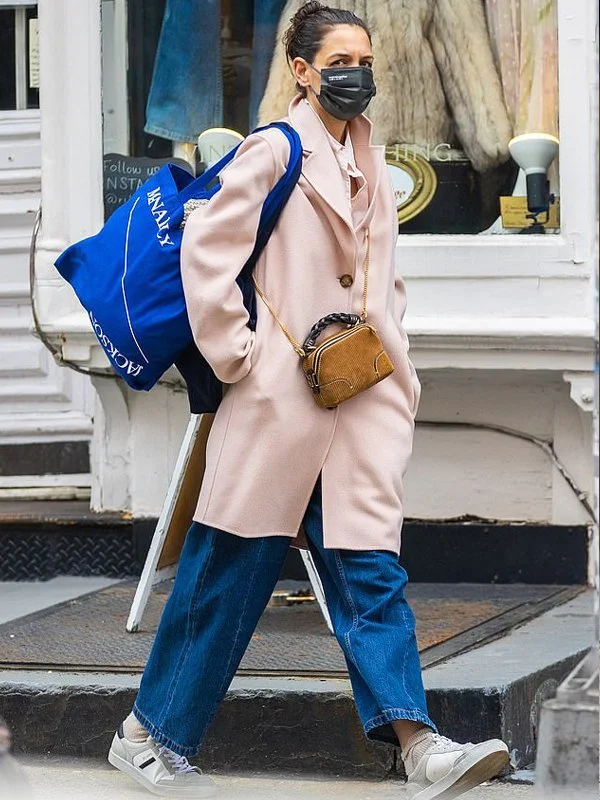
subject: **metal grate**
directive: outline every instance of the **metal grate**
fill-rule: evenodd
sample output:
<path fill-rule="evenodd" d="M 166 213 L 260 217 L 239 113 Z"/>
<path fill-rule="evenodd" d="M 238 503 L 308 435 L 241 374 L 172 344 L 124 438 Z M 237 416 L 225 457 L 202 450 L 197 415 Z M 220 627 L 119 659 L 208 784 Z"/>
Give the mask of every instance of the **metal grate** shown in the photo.
<path fill-rule="evenodd" d="M 7 668 L 125 671 L 142 671 L 147 659 L 159 619 L 170 590 L 170 584 L 162 584 L 155 589 L 149 602 L 142 629 L 134 634 L 125 633 L 125 623 L 135 589 L 134 582 L 121 583 L 0 626 L 0 666 Z M 514 625 L 568 599 L 583 587 L 470 584 L 411 584 L 407 589 L 407 598 L 417 618 L 417 637 L 423 665 L 434 663 L 498 635 Z M 305 603 L 300 605 L 267 607 L 242 662 L 240 672 L 248 674 L 325 675 L 345 675 L 346 669 L 344 659 L 335 639 L 329 633 L 316 603 Z"/>
<path fill-rule="evenodd" d="M 132 535 L 97 533 L 76 533 L 69 531 L 63 534 L 22 534 L 15 532 L 0 534 L 0 580 L 7 581 L 34 580 L 46 580 L 58 574 L 69 575 L 95 575 L 111 577 L 128 577 L 136 574 L 140 570 L 135 562 Z"/>

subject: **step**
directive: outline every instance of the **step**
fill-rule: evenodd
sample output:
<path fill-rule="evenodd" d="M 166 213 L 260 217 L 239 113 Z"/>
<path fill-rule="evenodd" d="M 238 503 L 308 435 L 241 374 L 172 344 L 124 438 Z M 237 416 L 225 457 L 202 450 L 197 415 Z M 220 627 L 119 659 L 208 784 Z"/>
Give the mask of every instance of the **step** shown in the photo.
<path fill-rule="evenodd" d="M 587 579 L 588 533 L 585 525 L 571 526 L 496 523 L 466 519 L 449 522 L 406 520 L 403 527 L 401 560 L 413 582 L 446 582 L 560 584 L 585 584 Z M 45 580 L 61 575 L 90 575 L 120 578 L 140 575 L 156 524 L 156 518 L 134 518 L 128 513 L 94 513 L 86 501 L 35 501 L 21 502 L 1 500 L 0 505 L 0 581 Z M 307 576 L 298 550 L 291 548 L 281 576 L 290 579 L 303 579 Z"/>
<path fill-rule="evenodd" d="M 514 767 L 522 767 L 534 761 L 541 703 L 554 695 L 556 688 L 589 649 L 593 636 L 593 593 L 588 590 L 493 640 L 425 668 L 423 674 L 430 714 L 445 734 L 460 741 L 499 737 L 508 742 Z M 218 772 L 273 770 L 381 778 L 403 772 L 397 751 L 392 746 L 366 742 L 355 711 L 349 680 L 339 677 L 239 676 L 234 679 L 205 743 L 200 759 L 205 769 Z M 79 672 L 7 669 L 0 671 L 0 712 L 12 726 L 16 753 L 46 753 L 92 757 L 105 755 L 116 726 L 129 712 L 139 685 L 140 673 Z"/>
<path fill-rule="evenodd" d="M 18 581 L 47 580 L 60 575 L 81 576 L 98 576 L 118 578 L 140 574 L 156 524 L 156 519 L 133 519 L 130 514 L 114 512 L 98 513 L 92 512 L 87 501 L 42 500 L 38 501 L 13 501 L 1 500 L 0 505 L 0 581 Z"/>

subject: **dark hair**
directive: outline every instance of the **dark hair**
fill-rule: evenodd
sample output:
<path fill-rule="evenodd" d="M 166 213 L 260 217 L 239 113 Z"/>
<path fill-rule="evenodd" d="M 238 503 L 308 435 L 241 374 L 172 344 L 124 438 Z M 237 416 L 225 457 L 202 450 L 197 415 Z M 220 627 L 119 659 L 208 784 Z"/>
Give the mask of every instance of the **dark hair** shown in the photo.
<path fill-rule="evenodd" d="M 371 42 L 371 34 L 365 22 L 351 11 L 325 6 L 315 0 L 310 0 L 298 9 L 296 13 L 291 19 L 283 38 L 287 58 L 290 65 L 294 58 L 301 57 L 309 63 L 312 63 L 328 30 L 339 25 L 354 25 L 363 29 Z M 305 88 L 296 83 L 296 87 L 302 94 L 306 94 Z"/>

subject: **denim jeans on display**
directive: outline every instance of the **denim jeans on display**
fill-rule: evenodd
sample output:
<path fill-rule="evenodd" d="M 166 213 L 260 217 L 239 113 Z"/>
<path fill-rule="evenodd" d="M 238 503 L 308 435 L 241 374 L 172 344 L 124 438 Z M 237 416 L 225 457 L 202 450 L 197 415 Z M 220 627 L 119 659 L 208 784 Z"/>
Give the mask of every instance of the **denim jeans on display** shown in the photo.
<path fill-rule="evenodd" d="M 225 694 L 278 579 L 291 540 L 287 536 L 243 538 L 193 522 L 186 539 L 173 588 L 162 617 L 133 711 L 155 740 L 181 755 L 190 756 L 198 753 L 207 730 Z M 321 488 L 318 481 L 303 520 L 306 536 L 322 581 L 337 640 L 345 656 L 358 712 L 367 737 L 398 744 L 390 721 L 400 719 L 420 721 L 438 730 L 428 716 L 414 627 L 414 615 L 403 596 L 408 576 L 393 552 L 324 549 L 322 533 Z"/>
<path fill-rule="evenodd" d="M 222 125 L 223 113 L 223 96 L 221 54 L 221 23 L 220 0 L 203 0 L 197 3 L 186 0 L 167 0 L 154 66 L 152 81 L 147 102 L 145 132 L 175 141 L 196 142 L 198 135 L 205 129 Z"/>
<path fill-rule="evenodd" d="M 251 86 L 249 112 L 249 129 L 256 127 L 259 108 L 267 83 L 271 61 L 275 46 L 278 25 L 286 0 L 254 0 L 254 21 Z"/>

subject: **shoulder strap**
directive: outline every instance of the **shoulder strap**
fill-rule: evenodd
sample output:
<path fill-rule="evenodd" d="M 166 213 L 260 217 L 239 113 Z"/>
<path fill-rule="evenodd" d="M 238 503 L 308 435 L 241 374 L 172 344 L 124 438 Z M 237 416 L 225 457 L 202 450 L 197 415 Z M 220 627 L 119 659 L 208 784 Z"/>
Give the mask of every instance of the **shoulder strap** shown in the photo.
<path fill-rule="evenodd" d="M 278 121 L 257 128 L 252 132 L 259 132 L 273 127 L 279 129 L 288 140 L 290 147 L 290 155 L 286 171 L 266 198 L 261 213 L 255 246 L 253 251 L 242 271 L 242 275 L 250 275 L 276 224 L 280 215 L 288 200 L 299 178 L 302 167 L 302 147 L 299 135 L 291 125 L 282 121 Z M 184 188 L 179 194 L 179 201 L 183 204 L 188 200 L 202 195 L 206 188 L 233 159 L 240 145 L 233 148 L 221 159 Z"/>
<path fill-rule="evenodd" d="M 204 196 L 206 188 L 233 159 L 238 149 L 242 142 L 227 152 L 221 159 L 188 184 L 178 195 L 179 202 L 183 205 L 187 200 Z"/>
<path fill-rule="evenodd" d="M 286 171 L 266 198 L 263 207 L 260 218 L 255 247 L 243 270 L 242 274 L 250 275 L 259 257 L 267 243 L 288 200 L 299 178 L 302 167 L 302 145 L 298 132 L 286 122 L 278 121 L 256 129 L 255 132 L 274 127 L 279 129 L 287 138 L 290 146 L 290 155 Z"/>

